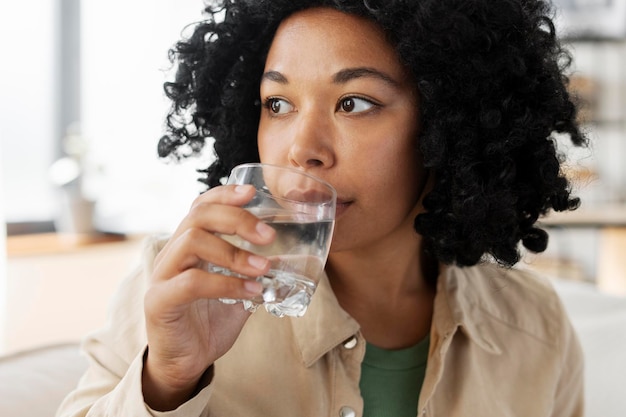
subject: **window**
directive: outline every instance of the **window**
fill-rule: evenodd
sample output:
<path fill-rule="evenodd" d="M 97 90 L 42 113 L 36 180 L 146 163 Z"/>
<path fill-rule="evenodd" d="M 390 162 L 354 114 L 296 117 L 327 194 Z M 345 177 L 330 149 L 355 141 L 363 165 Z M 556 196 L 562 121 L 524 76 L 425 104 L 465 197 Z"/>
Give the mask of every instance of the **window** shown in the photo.
<path fill-rule="evenodd" d="M 101 2 L 73 0 L 46 0 L 33 7 L 29 2 L 3 2 L 1 32 L 3 57 L 10 58 L 10 64 L 2 66 L 0 80 L 3 93 L 0 103 L 0 140 L 5 218 L 7 222 L 43 222 L 61 219 L 69 213 L 63 199 L 71 188 L 55 186 L 51 183 L 50 168 L 63 154 L 63 138 L 71 132 L 87 146 L 81 166 L 80 189 L 84 197 L 95 202 L 93 221 L 96 229 L 107 232 L 133 233 L 170 231 L 180 219 L 201 188 L 196 179 L 196 168 L 207 166 L 208 160 L 194 160 L 181 164 L 166 164 L 157 158 L 156 149 L 168 105 L 161 86 L 171 75 L 167 58 L 168 49 L 179 39 L 185 26 L 201 19 L 202 0 L 139 0 L 131 2 L 116 0 Z"/>

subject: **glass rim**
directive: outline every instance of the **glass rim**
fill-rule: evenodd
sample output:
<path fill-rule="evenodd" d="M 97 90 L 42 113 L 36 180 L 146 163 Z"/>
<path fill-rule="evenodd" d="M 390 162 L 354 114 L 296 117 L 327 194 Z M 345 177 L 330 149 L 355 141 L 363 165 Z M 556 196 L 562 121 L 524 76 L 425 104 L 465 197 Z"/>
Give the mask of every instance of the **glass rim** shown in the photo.
<path fill-rule="evenodd" d="M 329 202 L 321 201 L 316 204 L 321 204 L 336 203 L 337 193 L 334 187 L 328 182 L 308 172 L 292 167 L 283 166 L 265 163 L 257 162 L 250 162 L 237 165 L 231 170 L 231 174 L 229 176 L 237 169 L 252 168 L 261 168 L 265 167 L 274 168 L 282 170 L 286 170 L 301 175 L 303 175 L 311 179 L 320 183 L 328 188 L 332 194 Z M 300 202 L 283 197 L 278 197 L 274 196 L 274 198 L 280 198 L 281 200 L 297 202 L 298 203 L 306 203 L 304 202 Z"/>

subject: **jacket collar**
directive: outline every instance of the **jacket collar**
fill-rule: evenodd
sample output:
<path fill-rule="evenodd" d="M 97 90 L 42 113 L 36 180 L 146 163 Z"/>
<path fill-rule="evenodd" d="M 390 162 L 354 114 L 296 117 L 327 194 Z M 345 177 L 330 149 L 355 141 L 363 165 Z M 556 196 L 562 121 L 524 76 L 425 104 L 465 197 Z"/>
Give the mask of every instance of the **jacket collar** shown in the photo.
<path fill-rule="evenodd" d="M 335 347 L 358 333 L 360 326 L 350 315 L 341 308 L 329 283 L 327 275 L 323 273 L 305 316 L 298 318 L 290 318 L 294 333 L 296 343 L 304 364 L 308 367 Z"/>
<path fill-rule="evenodd" d="M 493 354 L 500 354 L 502 350 L 495 338 L 496 330 L 492 328 L 490 320 L 482 320 L 484 308 L 480 305 L 494 296 L 485 292 L 499 291 L 498 287 L 491 285 L 485 285 L 485 278 L 473 268 L 463 268 L 441 265 L 437 291 L 435 298 L 431 337 L 436 340 L 449 337 L 460 331 L 467 335 L 476 345 Z M 300 318 L 290 318 L 297 346 L 306 367 L 310 366 L 335 347 L 359 332 L 360 326 L 339 304 L 333 292 L 325 272 L 321 278 L 306 314 Z"/>
<path fill-rule="evenodd" d="M 499 354 L 503 352 L 496 339 L 497 329 L 493 329 L 493 320 L 485 320 L 485 309 L 483 304 L 493 299 L 495 293 L 502 289 L 491 283 L 487 282 L 491 280 L 480 272 L 480 267 L 468 267 L 462 268 L 454 266 L 441 266 L 438 284 L 438 289 L 435 301 L 435 312 L 433 320 L 433 328 L 441 335 L 453 335 L 458 329 L 468 336 L 471 341 L 486 351 L 493 354 Z"/>

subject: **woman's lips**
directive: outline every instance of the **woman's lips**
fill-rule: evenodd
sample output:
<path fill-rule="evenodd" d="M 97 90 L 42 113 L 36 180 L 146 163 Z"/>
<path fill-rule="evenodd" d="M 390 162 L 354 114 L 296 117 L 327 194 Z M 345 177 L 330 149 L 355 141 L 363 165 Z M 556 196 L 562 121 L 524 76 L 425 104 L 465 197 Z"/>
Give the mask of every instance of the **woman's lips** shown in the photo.
<path fill-rule="evenodd" d="M 352 201 L 347 201 L 338 199 L 336 203 L 336 212 L 335 217 L 336 219 L 340 217 L 348 208 L 352 203 Z"/>

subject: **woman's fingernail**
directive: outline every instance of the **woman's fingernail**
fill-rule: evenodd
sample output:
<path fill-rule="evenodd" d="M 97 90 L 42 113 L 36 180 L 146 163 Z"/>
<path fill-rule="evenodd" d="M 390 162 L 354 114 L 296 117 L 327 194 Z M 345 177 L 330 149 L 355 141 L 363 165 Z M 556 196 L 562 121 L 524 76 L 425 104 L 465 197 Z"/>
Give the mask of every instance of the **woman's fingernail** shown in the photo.
<path fill-rule="evenodd" d="M 263 288 L 261 283 L 256 281 L 250 280 L 244 280 L 244 288 L 250 293 L 255 294 L 259 294 L 262 292 Z"/>
<path fill-rule="evenodd" d="M 243 185 L 239 185 L 235 187 L 234 191 L 237 193 L 241 194 L 246 193 L 246 192 L 249 187 L 250 186 Z"/>
<path fill-rule="evenodd" d="M 272 236 L 274 232 L 274 229 L 270 226 L 266 224 L 263 222 L 259 222 L 258 224 L 257 222 L 256 230 L 257 232 L 261 237 L 268 238 Z"/>
<path fill-rule="evenodd" d="M 254 255 L 252 255 L 248 257 L 248 263 L 252 266 L 258 269 L 263 269 L 266 267 L 268 262 L 266 258 L 260 256 Z"/>

